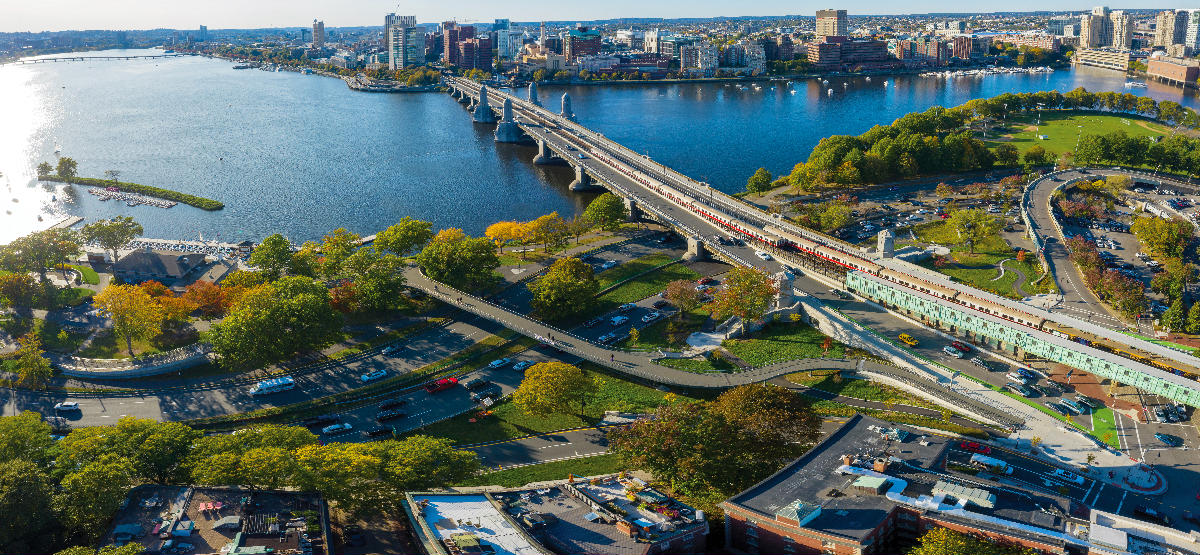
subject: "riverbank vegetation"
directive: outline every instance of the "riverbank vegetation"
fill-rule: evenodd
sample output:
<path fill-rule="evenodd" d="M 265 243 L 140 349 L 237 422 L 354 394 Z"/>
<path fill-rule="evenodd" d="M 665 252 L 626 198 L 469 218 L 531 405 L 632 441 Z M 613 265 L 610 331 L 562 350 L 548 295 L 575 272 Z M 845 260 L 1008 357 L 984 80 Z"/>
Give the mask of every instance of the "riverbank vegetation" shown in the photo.
<path fill-rule="evenodd" d="M 1054 91 L 1031 93 L 1007 93 L 991 98 L 973 100 L 953 108 L 935 106 L 925 111 L 906 114 L 888 125 L 878 125 L 858 136 L 834 135 L 821 140 L 804 162 L 798 163 L 788 175 L 776 182 L 809 192 L 847 188 L 931 174 L 987 169 L 998 165 L 1013 166 L 1021 161 L 1020 150 L 1002 146 L 1007 140 L 992 133 L 993 128 L 1006 126 L 1007 120 L 1024 114 L 1057 117 L 1061 111 L 1081 111 L 1130 118 L 1155 120 L 1167 125 L 1193 127 L 1200 123 L 1197 113 L 1172 101 L 1155 102 L 1152 98 L 1112 92 L 1093 93 L 1079 87 L 1065 94 Z M 1087 133 L 1081 136 L 1076 161 L 1082 163 L 1164 164 L 1164 169 L 1200 171 L 1200 142 L 1177 134 L 1156 144 L 1147 137 L 1122 137 L 1119 129 L 1103 135 Z M 1053 161 L 1044 154 L 1031 157 L 1033 165 Z M 1119 118 L 1096 125 L 1124 125 Z"/>
<path fill-rule="evenodd" d="M 37 175 L 39 180 L 106 188 L 115 188 L 119 190 L 186 204 L 205 210 L 213 211 L 223 209 L 223 203 L 215 200 L 176 191 L 151 186 L 119 181 L 115 178 L 105 179 L 79 177 L 75 175 L 77 164 L 73 159 L 64 157 L 59 159 L 57 167 L 53 168 L 49 163 L 43 162 L 37 166 Z M 58 173 L 50 173 L 56 169 Z"/>

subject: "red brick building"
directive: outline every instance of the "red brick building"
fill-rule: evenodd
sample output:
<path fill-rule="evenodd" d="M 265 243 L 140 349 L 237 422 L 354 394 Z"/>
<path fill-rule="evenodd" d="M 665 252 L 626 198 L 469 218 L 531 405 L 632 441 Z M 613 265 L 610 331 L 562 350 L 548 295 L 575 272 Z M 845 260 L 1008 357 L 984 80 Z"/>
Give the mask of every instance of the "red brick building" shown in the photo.
<path fill-rule="evenodd" d="M 443 25 L 443 62 L 452 65 L 461 65 L 461 61 L 459 43 L 464 40 L 474 38 L 476 34 L 474 26 L 461 26 L 454 22 L 445 22 Z"/>
<path fill-rule="evenodd" d="M 1200 76 L 1200 61 L 1193 59 L 1186 59 L 1161 56 L 1159 57 L 1152 57 L 1147 60 L 1147 74 L 1154 79 L 1186 87 L 1194 86 Z"/>

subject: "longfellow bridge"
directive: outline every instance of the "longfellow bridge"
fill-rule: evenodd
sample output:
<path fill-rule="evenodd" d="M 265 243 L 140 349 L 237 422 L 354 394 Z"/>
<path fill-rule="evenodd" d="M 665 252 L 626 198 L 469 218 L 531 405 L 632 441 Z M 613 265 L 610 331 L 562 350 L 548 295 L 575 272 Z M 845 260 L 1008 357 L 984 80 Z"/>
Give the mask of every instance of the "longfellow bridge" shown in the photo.
<path fill-rule="evenodd" d="M 1019 358 L 1028 357 L 1059 363 L 1194 406 L 1200 406 L 1200 358 L 1186 354 L 1073 317 L 1001 297 L 960 284 L 927 269 L 892 257 L 883 243 L 873 252 L 798 226 L 697 181 L 578 124 L 568 95 L 564 93 L 557 113 L 542 105 L 534 83 L 525 99 L 460 77 L 444 76 L 451 95 L 466 105 L 475 122 L 496 125 L 495 137 L 498 142 L 531 143 L 537 146 L 534 164 L 566 163 L 576 170 L 572 190 L 604 188 L 624 199 L 632 217 L 648 217 L 671 227 L 687 239 L 689 257 L 716 256 L 738 265 L 779 272 L 787 267 L 807 269 L 807 273 L 793 282 L 801 290 L 813 292 L 830 287 L 842 287 L 887 307 L 896 318 L 919 321 Z M 721 241 L 718 234 L 746 240 L 740 245 Z"/>

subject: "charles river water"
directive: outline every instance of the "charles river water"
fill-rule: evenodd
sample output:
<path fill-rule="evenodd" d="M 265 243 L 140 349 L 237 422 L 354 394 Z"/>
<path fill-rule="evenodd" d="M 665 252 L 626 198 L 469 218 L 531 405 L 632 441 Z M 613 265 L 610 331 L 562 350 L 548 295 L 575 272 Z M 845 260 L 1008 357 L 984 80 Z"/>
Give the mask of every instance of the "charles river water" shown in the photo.
<path fill-rule="evenodd" d="M 491 126 L 473 124 L 462 106 L 442 93 L 388 94 L 354 92 L 338 79 L 287 72 L 233 70 L 230 62 L 199 57 L 158 60 L 96 61 L 0 66 L 0 244 L 73 215 L 91 219 L 129 214 L 145 225 L 147 237 L 238 241 L 280 232 L 297 241 L 315 239 L 338 226 L 369 235 L 407 215 L 476 233 L 498 220 L 529 219 L 551 211 L 574 215 L 593 197 L 567 191 L 574 172 L 565 167 L 532 165 L 532 147 L 494 144 Z M 784 174 L 825 135 L 858 133 L 912 111 L 1010 92 L 1074 89 L 1111 90 L 1168 99 L 1196 108 L 1200 102 L 1180 89 L 1151 83 L 1148 88 L 1125 89 L 1125 76 L 1113 71 L 1082 68 L 1045 74 L 934 78 L 913 75 L 833 78 L 827 86 L 812 80 L 762 84 L 761 90 L 716 84 L 694 84 L 543 87 L 542 100 L 555 108 L 564 90 L 570 93 L 580 122 L 632 148 L 728 192 L 742 191 L 747 177 L 760 166 Z M 37 183 L 34 168 L 41 161 L 55 162 L 55 150 L 78 161 L 80 176 L 103 177 L 106 170 L 119 170 L 121 180 L 157 186 L 221 200 L 226 209 L 211 213 L 184 205 L 166 209 L 99 200 L 79 187 Z M 91 54 L 157 54 L 155 50 L 126 50 Z"/>

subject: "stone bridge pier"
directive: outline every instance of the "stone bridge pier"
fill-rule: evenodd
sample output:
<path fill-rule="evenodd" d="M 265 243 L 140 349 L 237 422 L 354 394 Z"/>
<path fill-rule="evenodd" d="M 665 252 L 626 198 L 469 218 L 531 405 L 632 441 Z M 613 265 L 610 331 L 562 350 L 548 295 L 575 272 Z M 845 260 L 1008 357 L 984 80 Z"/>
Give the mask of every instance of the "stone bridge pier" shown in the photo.
<path fill-rule="evenodd" d="M 622 197 L 626 209 L 627 215 L 627 220 L 631 222 L 635 222 L 641 219 L 644 215 L 637 202 L 635 199 Z"/>
<path fill-rule="evenodd" d="M 479 98 L 472 110 L 473 121 L 480 123 L 494 123 L 498 120 L 488 101 L 487 86 L 481 86 L 479 94 Z"/>
<path fill-rule="evenodd" d="M 503 106 L 501 119 L 495 131 L 495 141 L 502 143 L 516 143 L 525 142 L 526 136 L 523 131 L 514 119 L 511 99 L 505 98 Z"/>
<path fill-rule="evenodd" d="M 537 143 L 538 152 L 533 159 L 533 163 L 539 165 L 545 165 L 561 163 L 563 162 L 548 146 L 544 140 L 538 138 Z"/>
<path fill-rule="evenodd" d="M 603 187 L 597 184 L 581 165 L 575 165 L 575 178 L 569 186 L 569 190 L 578 192 L 587 191 L 603 190 Z"/>
<path fill-rule="evenodd" d="M 704 243 L 702 239 L 690 235 L 686 237 L 686 243 L 687 249 L 685 255 L 683 256 L 684 260 L 691 262 L 707 259 L 708 255 L 704 247 Z"/>

